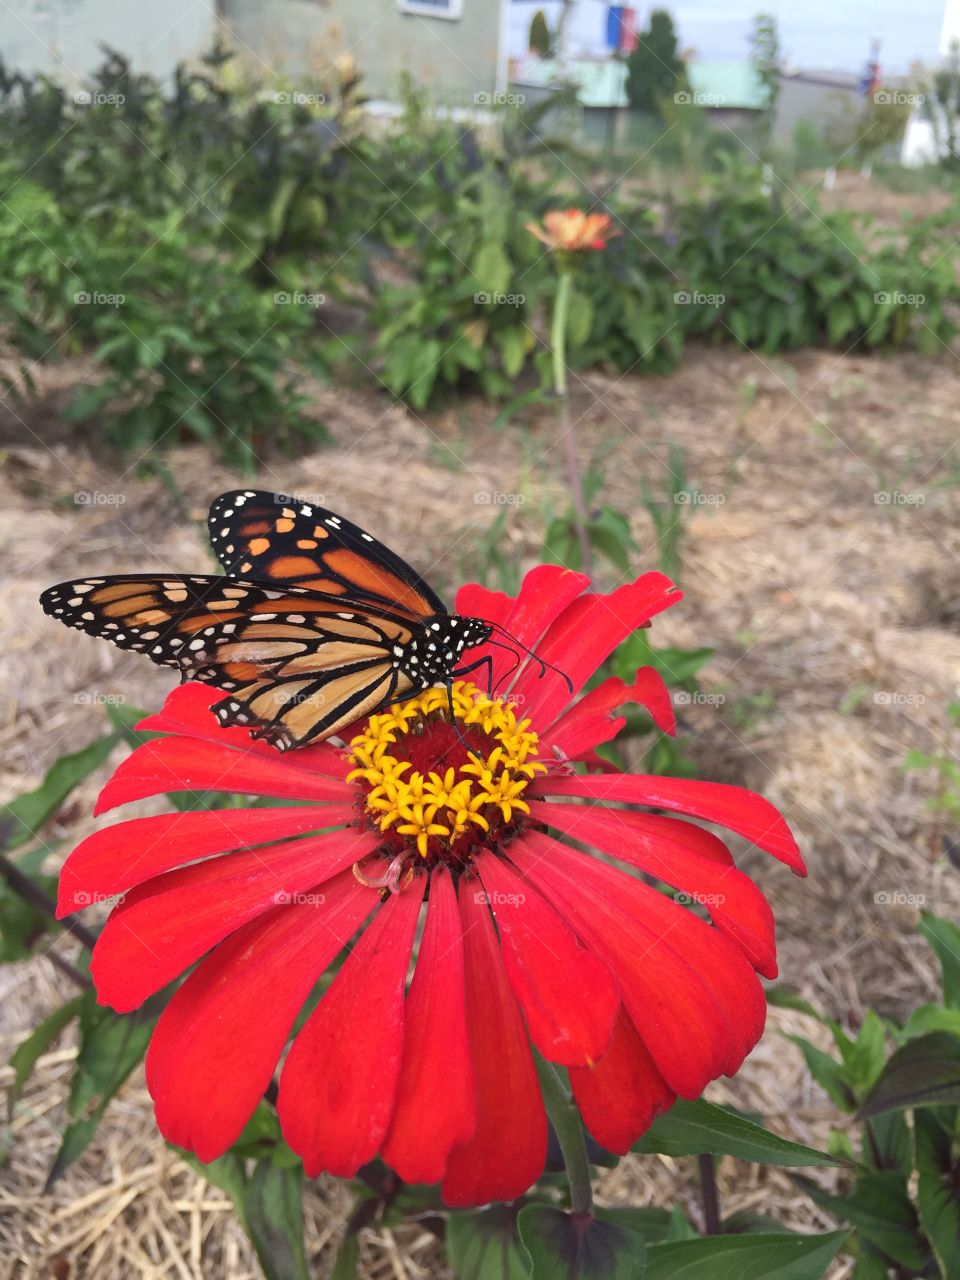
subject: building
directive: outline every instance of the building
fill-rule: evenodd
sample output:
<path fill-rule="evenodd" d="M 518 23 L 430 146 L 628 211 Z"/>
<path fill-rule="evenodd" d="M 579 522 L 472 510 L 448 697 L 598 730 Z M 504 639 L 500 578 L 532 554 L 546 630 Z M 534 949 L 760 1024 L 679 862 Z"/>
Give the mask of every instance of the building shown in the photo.
<path fill-rule="evenodd" d="M 323 80 L 339 56 L 350 54 L 362 73 L 364 93 L 375 101 L 394 103 L 399 99 L 404 75 L 409 75 L 417 87 L 428 92 L 431 101 L 443 107 L 475 109 L 490 105 L 506 89 L 505 12 L 509 0 L 326 0 L 326 4 L 299 0 L 220 0 L 221 19 L 241 55 L 255 70 L 280 72 L 301 80 L 312 74 Z"/>
<path fill-rule="evenodd" d="M 198 56 L 213 46 L 216 29 L 216 0 L 167 0 L 161 5 L 133 4 L 128 0 L 4 0 L 0 7 L 0 52 L 6 68 L 23 74 L 46 73 L 69 84 L 81 82 L 104 61 L 104 44 L 127 57 L 138 70 L 162 78 L 170 74 L 178 62 Z"/>

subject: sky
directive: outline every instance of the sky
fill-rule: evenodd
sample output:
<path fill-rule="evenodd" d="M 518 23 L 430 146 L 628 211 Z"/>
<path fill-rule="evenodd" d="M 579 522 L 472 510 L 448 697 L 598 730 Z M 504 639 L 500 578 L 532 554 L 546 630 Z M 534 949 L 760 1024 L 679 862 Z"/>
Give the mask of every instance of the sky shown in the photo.
<path fill-rule="evenodd" d="M 937 60 L 946 8 L 950 10 L 953 29 L 960 36 L 960 0 L 847 0 L 732 0 L 660 0 L 659 5 L 634 2 L 640 28 L 645 25 L 651 8 L 665 7 L 672 13 L 679 32 L 681 48 L 692 47 L 703 60 L 737 60 L 748 56 L 748 36 L 754 15 L 762 9 L 777 16 L 783 57 L 798 67 L 859 70 L 868 59 L 872 39 L 881 40 L 880 61 L 883 72 L 904 73 L 915 60 L 931 64 Z M 570 25 L 570 54 L 604 53 L 607 4 L 597 0 L 576 0 Z M 509 5 L 508 53 L 516 58 L 525 54 L 530 18 L 540 6 L 551 22 L 562 6 L 554 0 L 515 0 Z"/>

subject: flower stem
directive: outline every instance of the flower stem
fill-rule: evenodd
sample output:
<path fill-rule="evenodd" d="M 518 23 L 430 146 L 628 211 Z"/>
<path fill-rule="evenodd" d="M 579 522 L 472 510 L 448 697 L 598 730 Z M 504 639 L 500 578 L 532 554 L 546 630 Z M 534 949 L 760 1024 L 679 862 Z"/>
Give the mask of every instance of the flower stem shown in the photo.
<path fill-rule="evenodd" d="M 537 1065 L 547 1114 L 557 1136 L 563 1157 L 570 1189 L 572 1211 L 576 1214 L 590 1215 L 593 1205 L 591 1176 L 582 1123 L 578 1109 L 554 1066 L 537 1054 Z"/>
<path fill-rule="evenodd" d="M 570 271 L 561 269 L 558 276 L 558 288 L 554 306 L 551 336 L 554 390 L 558 398 L 560 409 L 560 426 L 569 486 L 571 491 L 577 534 L 580 548 L 581 570 L 589 576 L 592 569 L 592 557 L 588 529 L 588 521 L 582 481 L 576 454 L 575 439 L 570 414 L 566 361 L 566 333 L 572 290 L 572 275 Z"/>

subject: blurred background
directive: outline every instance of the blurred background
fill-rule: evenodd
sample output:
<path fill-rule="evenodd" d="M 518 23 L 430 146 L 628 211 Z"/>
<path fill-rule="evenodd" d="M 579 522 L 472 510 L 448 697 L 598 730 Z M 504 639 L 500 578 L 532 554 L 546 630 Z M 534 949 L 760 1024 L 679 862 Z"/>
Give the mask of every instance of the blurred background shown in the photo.
<path fill-rule="evenodd" d="M 619 659 L 624 671 L 652 660 L 671 684 L 681 727 L 676 744 L 652 740 L 641 718 L 630 720 L 623 761 L 753 787 L 784 809 L 812 869 L 805 884 L 753 853 L 746 859 L 777 911 L 784 983 L 856 1030 L 868 1005 L 897 1018 L 933 996 L 937 970 L 915 926 L 920 909 L 958 917 L 960 494 L 957 241 L 960 230 L 960 4 L 807 0 L 807 4 L 614 6 L 594 0 L 171 0 L 159 7 L 104 0 L 8 0 L 0 9 L 0 664 L 0 801 L 39 787 L 60 757 L 103 743 L 51 805 L 38 873 L 48 876 L 92 824 L 91 805 L 139 708 L 158 706 L 170 674 L 42 617 L 41 589 L 74 574 L 213 569 L 202 526 L 210 499 L 240 481 L 328 505 L 371 530 L 426 574 L 448 602 L 465 579 L 512 592 L 540 559 L 581 564 L 549 374 L 554 261 L 525 226 L 564 206 L 609 214 L 618 235 L 578 265 L 568 334 L 572 434 L 588 497 L 593 576 L 603 590 L 657 567 L 679 580 L 687 598 Z M 69 1033 L 44 1053 L 0 1136 L 0 1256 L 12 1277 L 260 1275 L 230 1204 L 158 1138 L 139 1066 L 118 1092 L 96 1133 L 44 1190 L 61 1144 L 76 1046 Z M 775 1007 L 767 1034 L 739 1077 L 709 1095 L 754 1109 L 795 1140 L 825 1145 L 836 1115 L 786 1031 L 823 1043 L 826 1032 L 797 1008 Z M 14 927 L 6 923 L 0 986 L 0 1061 L 70 994 L 71 939 Z M 835 1221 L 775 1168 L 722 1177 L 729 1207 L 762 1207 L 790 1227 L 825 1229 Z M 445 1276 L 429 1231 L 372 1226 L 361 1235 L 362 1275 Z M 600 1181 L 607 1203 L 692 1203 L 691 1172 L 673 1160 L 630 1158 Z M 350 1205 L 341 1183 L 320 1179 L 305 1201 L 311 1255 L 328 1261 Z"/>

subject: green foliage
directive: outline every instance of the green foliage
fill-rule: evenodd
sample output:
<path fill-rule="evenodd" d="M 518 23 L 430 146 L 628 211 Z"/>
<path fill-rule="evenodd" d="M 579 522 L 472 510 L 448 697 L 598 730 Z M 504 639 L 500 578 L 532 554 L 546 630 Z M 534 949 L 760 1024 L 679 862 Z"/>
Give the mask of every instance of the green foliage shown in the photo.
<path fill-rule="evenodd" d="M 593 1216 L 572 1215 L 546 1205 L 527 1205 L 520 1213 L 518 1222 L 521 1238 L 531 1258 L 532 1267 L 529 1273 L 531 1280 L 551 1280 L 560 1274 L 572 1280 L 640 1280 L 644 1273 L 645 1245 L 642 1237 L 623 1226 L 600 1220 Z"/>
<path fill-rule="evenodd" d="M 935 793 L 926 801 L 928 809 L 936 814 L 940 823 L 945 823 L 955 829 L 960 823 L 960 769 L 954 752 L 948 748 L 938 752 L 927 753 L 913 747 L 905 756 L 903 767 L 906 772 L 932 772 L 937 782 Z M 946 709 L 948 719 L 955 725 L 960 726 L 960 701 L 950 701 Z"/>
<path fill-rule="evenodd" d="M 96 287 L 88 291 L 89 302 L 77 311 L 108 377 L 80 391 L 70 409 L 71 416 L 82 421 L 100 417 L 108 405 L 105 434 L 108 443 L 139 452 L 159 441 L 199 440 L 219 447 L 225 457 L 242 468 L 251 469 L 257 453 L 290 446 L 298 437 L 326 438 L 323 426 L 303 416 L 304 398 L 288 372 L 290 357 L 309 343 L 313 331 L 312 310 L 281 290 L 271 294 L 257 287 L 217 250 L 195 250 L 177 227 L 165 226 L 158 234 L 128 239 L 122 248 L 115 244 L 88 268 L 94 280 L 124 282 L 116 304 L 98 305 L 97 297 L 114 295 Z"/>
<path fill-rule="evenodd" d="M 685 85 L 685 67 L 679 52 L 678 38 L 671 15 L 664 9 L 655 9 L 651 11 L 647 27 L 638 34 L 636 46 L 627 59 L 626 93 L 630 106 L 636 110 L 653 115 L 662 115 L 662 100 L 671 97 Z"/>
<path fill-rule="evenodd" d="M 868 1010 L 856 1037 L 851 1037 L 832 1019 L 823 1017 L 807 1003 L 781 993 L 771 993 L 773 999 L 818 1018 L 830 1031 L 836 1053 L 825 1053 L 802 1037 L 790 1037 L 801 1047 L 812 1075 L 839 1109 L 862 1122 L 859 1155 L 845 1132 L 837 1134 L 834 1149 L 859 1163 L 852 1185 L 844 1194 L 832 1194 L 810 1181 L 797 1179 L 818 1205 L 855 1226 L 858 1255 L 857 1277 L 882 1280 L 898 1269 L 956 1280 L 958 1273 L 957 1227 L 960 1223 L 960 1185 L 955 1178 L 960 1159 L 960 1026 L 957 1022 L 956 945 L 960 931 L 950 922 L 925 914 L 920 928 L 942 961 L 945 1004 L 924 1006 L 901 1026 Z"/>
<path fill-rule="evenodd" d="M 690 1101 L 679 1099 L 667 1113 L 656 1120 L 634 1147 L 635 1151 L 646 1154 L 661 1153 L 672 1157 L 703 1154 L 718 1156 L 731 1156 L 754 1162 L 786 1166 L 832 1165 L 838 1162 L 833 1156 L 782 1138 L 769 1132 L 753 1121 L 730 1110 L 702 1100 Z"/>
<path fill-rule="evenodd" d="M 770 13 L 758 13 L 754 18 L 749 40 L 751 51 L 751 62 L 764 91 L 764 105 L 759 123 L 760 147 L 762 154 L 766 154 L 769 148 L 781 90 L 780 73 L 780 43 L 776 16 Z"/>

